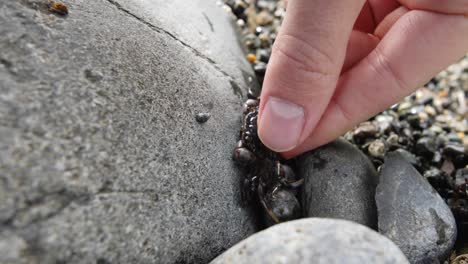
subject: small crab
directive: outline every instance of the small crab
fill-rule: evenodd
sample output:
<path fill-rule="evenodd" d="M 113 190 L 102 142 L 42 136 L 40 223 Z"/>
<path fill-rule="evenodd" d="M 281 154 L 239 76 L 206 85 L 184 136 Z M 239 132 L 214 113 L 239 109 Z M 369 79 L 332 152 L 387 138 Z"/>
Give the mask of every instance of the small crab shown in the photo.
<path fill-rule="evenodd" d="M 284 159 L 277 153 L 265 147 L 258 137 L 257 130 L 257 121 L 259 105 L 259 99 L 249 92 L 249 99 L 244 103 L 243 107 L 242 124 L 240 132 L 240 139 L 233 153 L 233 158 L 235 162 L 245 170 L 244 186 L 245 197 L 249 200 L 257 200 L 263 208 L 267 217 L 267 225 L 278 223 L 299 218 L 301 215 L 301 208 L 298 200 L 296 197 L 298 190 L 303 183 L 303 179 L 299 179 L 294 172 L 292 168 L 284 163 Z"/>

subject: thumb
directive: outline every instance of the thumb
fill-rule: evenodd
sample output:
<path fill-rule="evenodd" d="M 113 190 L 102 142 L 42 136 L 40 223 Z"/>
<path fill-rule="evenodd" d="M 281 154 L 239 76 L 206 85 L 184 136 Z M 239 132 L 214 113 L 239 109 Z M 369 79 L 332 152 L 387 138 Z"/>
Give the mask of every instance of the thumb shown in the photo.
<path fill-rule="evenodd" d="M 290 0 L 284 22 L 275 42 L 263 85 L 258 125 L 259 127 L 258 133 L 261 140 L 266 146 L 278 152 L 284 152 L 294 148 L 305 140 L 312 132 L 326 108 L 335 89 L 343 64 L 346 53 L 346 46 L 354 24 L 366 0 L 343 1 L 339 0 Z"/>

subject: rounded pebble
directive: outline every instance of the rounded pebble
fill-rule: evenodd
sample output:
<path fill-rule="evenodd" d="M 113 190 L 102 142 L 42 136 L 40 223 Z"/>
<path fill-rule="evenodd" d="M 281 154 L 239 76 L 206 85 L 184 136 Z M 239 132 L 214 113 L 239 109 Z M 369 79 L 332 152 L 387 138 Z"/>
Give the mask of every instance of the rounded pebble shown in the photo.
<path fill-rule="evenodd" d="M 370 155 L 377 158 L 380 158 L 384 156 L 386 150 L 386 146 L 384 142 L 381 140 L 375 140 L 369 145 L 368 150 Z"/>
<path fill-rule="evenodd" d="M 201 123 L 205 123 L 206 122 L 210 119 L 211 115 L 210 113 L 198 113 L 195 117 L 197 122 Z"/>
<path fill-rule="evenodd" d="M 378 220 L 379 232 L 386 236 L 398 245 L 411 263 L 436 263 L 443 262 L 450 254 L 455 242 L 457 231 L 454 217 L 447 205 L 432 187 L 406 159 L 401 153 L 391 151 L 386 157 L 380 176 L 380 182 L 377 188 L 376 199 L 378 211 Z"/>
<path fill-rule="evenodd" d="M 291 263 L 298 264 L 305 263 L 332 264 L 374 264 L 378 263 L 395 264 L 404 264 L 409 263 L 399 248 L 388 239 L 369 228 L 353 222 L 342 220 L 322 218 L 308 218 L 279 224 L 257 233 L 240 242 L 216 258 L 210 263 L 215 264 L 252 263 L 263 264 L 277 263 L 282 264 Z"/>
<path fill-rule="evenodd" d="M 377 227 L 377 215 L 374 197 L 378 180 L 376 171 L 374 167 L 367 157 L 357 148 L 344 140 L 340 139 L 312 151 L 306 153 L 298 157 L 296 164 L 298 177 L 305 179 L 302 188 L 302 203 L 304 215 L 310 217 L 324 217 L 344 219 L 354 221 L 373 228 Z"/>
<path fill-rule="evenodd" d="M 247 55 L 247 59 L 252 65 L 256 60 L 256 55 L 254 54 L 249 54 Z"/>

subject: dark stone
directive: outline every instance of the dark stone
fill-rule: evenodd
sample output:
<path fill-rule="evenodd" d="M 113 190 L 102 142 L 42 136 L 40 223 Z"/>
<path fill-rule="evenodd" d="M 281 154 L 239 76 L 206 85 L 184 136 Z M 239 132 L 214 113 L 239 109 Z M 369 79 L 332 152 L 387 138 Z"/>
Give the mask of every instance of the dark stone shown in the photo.
<path fill-rule="evenodd" d="M 257 49 L 257 53 L 256 55 L 258 60 L 265 63 L 269 63 L 268 62 L 270 58 L 270 52 L 267 50 L 263 49 L 259 49 L 258 51 Z"/>
<path fill-rule="evenodd" d="M 455 176 L 455 180 L 454 182 L 455 186 L 455 190 L 457 193 L 459 197 L 468 198 L 468 168 L 464 168 L 466 169 L 460 169 L 456 171 Z"/>
<path fill-rule="evenodd" d="M 443 149 L 443 154 L 451 158 L 458 158 L 456 157 L 461 156 L 465 155 L 466 152 L 464 146 L 461 144 L 449 143 L 451 144 L 447 144 Z"/>
<path fill-rule="evenodd" d="M 265 75 L 266 71 L 266 67 L 267 67 L 265 63 L 263 62 L 257 62 L 253 67 L 254 71 L 256 74 L 261 76 Z"/>
<path fill-rule="evenodd" d="M 376 228 L 377 220 L 374 196 L 378 180 L 376 171 L 372 164 L 364 154 L 351 144 L 339 138 L 338 140 L 302 155 L 297 160 L 298 176 L 304 178 L 304 182 L 302 190 L 302 201 L 304 216 L 309 217 L 324 217 L 345 219 L 357 222 L 368 226 L 372 228 Z"/>
<path fill-rule="evenodd" d="M 434 138 L 430 137 L 423 137 L 418 140 L 415 146 L 415 150 L 416 154 L 426 157 L 432 157 L 434 152 L 436 151 L 436 144 Z"/>
<path fill-rule="evenodd" d="M 99 72 L 91 69 L 86 69 L 84 72 L 85 78 L 87 78 L 90 82 L 94 83 L 99 81 L 103 79 L 103 77 L 102 73 Z"/>
<path fill-rule="evenodd" d="M 197 113 L 195 117 L 197 122 L 200 123 L 205 123 L 210 119 L 211 115 L 210 113 Z"/>
<path fill-rule="evenodd" d="M 420 128 L 420 125 L 421 121 L 418 115 L 414 114 L 415 115 L 408 115 L 406 118 L 409 124 L 414 128 Z"/>
<path fill-rule="evenodd" d="M 421 167 L 421 163 L 415 155 L 408 151 L 400 148 L 401 149 L 398 149 L 394 152 L 400 153 L 403 158 L 408 162 L 417 168 Z"/>
<path fill-rule="evenodd" d="M 405 159 L 401 153 L 391 152 L 386 157 L 380 176 L 380 182 L 377 188 L 376 200 L 378 210 L 379 232 L 386 236 L 396 243 L 407 257 L 411 263 L 432 263 L 443 262 L 450 254 L 456 239 L 456 227 L 454 218 L 450 210 L 440 196 L 409 162 Z"/>
<path fill-rule="evenodd" d="M 440 170 L 436 168 L 432 168 L 427 170 L 424 172 L 424 178 L 426 178 L 431 185 L 435 188 L 449 188 L 450 186 L 447 180 L 448 176 Z"/>
<path fill-rule="evenodd" d="M 256 263 L 260 264 L 275 263 L 326 263 L 335 264 L 344 263 L 351 264 L 374 263 L 385 263 L 404 264 L 409 263 L 399 248 L 388 239 L 367 227 L 350 221 L 318 218 L 309 218 L 288 222 L 276 225 L 258 233 L 242 241 L 219 256 L 210 263 L 215 264 L 242 263 Z"/>

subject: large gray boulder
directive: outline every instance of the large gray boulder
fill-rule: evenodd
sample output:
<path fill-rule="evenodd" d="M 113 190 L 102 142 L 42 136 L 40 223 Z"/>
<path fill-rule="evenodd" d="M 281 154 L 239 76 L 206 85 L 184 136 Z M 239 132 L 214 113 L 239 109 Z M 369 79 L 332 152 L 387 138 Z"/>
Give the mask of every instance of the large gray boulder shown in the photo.
<path fill-rule="evenodd" d="M 378 213 L 378 219 L 379 232 L 391 239 L 403 252 L 412 263 L 420 264 L 429 263 L 443 263 L 445 259 L 449 257 L 455 243 L 457 231 L 454 217 L 446 203 L 432 187 L 406 159 L 400 152 L 390 152 L 385 158 L 385 162 L 381 171 L 380 182 L 377 189 L 376 198 Z"/>
<path fill-rule="evenodd" d="M 302 202 L 304 215 L 310 217 L 323 217 L 344 219 L 357 222 L 372 228 L 377 228 L 377 215 L 374 196 L 378 180 L 377 173 L 371 162 L 359 149 L 342 139 L 338 139 L 333 142 L 304 154 L 297 159 L 298 170 L 298 174 L 305 179 L 302 189 Z"/>
<path fill-rule="evenodd" d="M 230 159 L 231 152 L 236 142 L 241 102 L 248 84 L 246 80 L 252 74 L 235 39 L 230 19 L 214 1 L 156 0 L 149 1 L 111 0 L 65 0 L 70 13 L 65 16 L 51 13 L 45 0 L 14 0 L 0 2 L 0 263 L 170 263 L 207 262 L 227 248 L 253 233 L 256 225 L 251 212 L 242 206 L 239 193 L 240 178 Z M 204 124 L 196 122 L 195 115 L 201 112 L 211 112 L 211 118 Z"/>
<path fill-rule="evenodd" d="M 278 263 L 298 264 L 302 263 L 333 264 L 362 264 L 369 263 L 404 264 L 409 263 L 398 247 L 385 237 L 366 227 L 350 221 L 321 218 L 309 218 L 284 223 L 273 226 L 242 241 L 215 259 L 211 264 L 232 264 L 255 263 L 259 264 Z"/>

